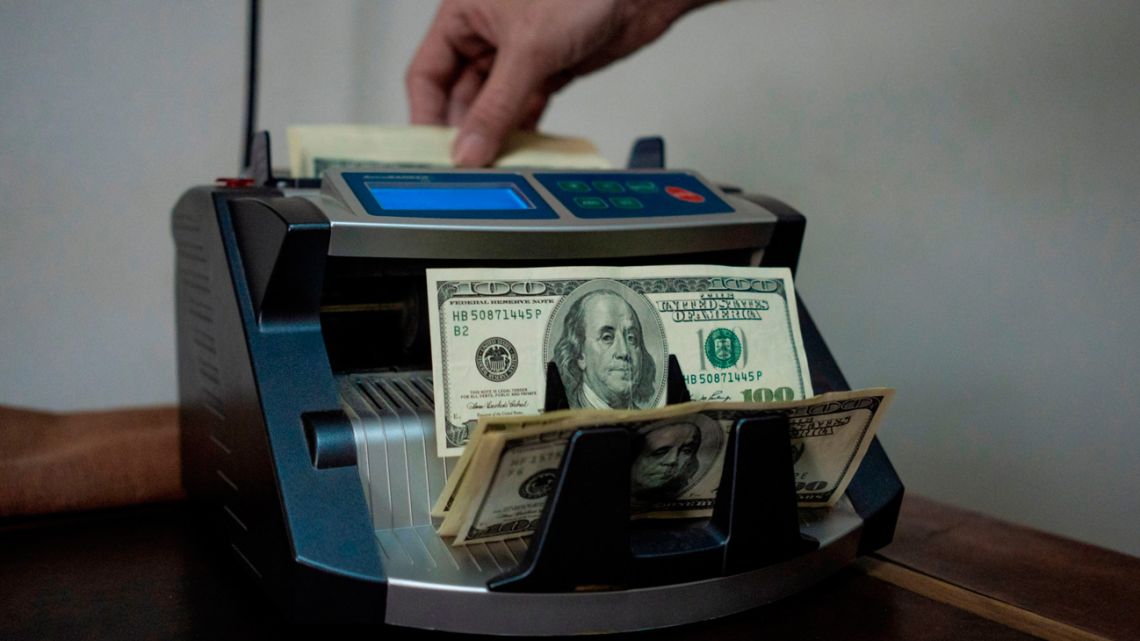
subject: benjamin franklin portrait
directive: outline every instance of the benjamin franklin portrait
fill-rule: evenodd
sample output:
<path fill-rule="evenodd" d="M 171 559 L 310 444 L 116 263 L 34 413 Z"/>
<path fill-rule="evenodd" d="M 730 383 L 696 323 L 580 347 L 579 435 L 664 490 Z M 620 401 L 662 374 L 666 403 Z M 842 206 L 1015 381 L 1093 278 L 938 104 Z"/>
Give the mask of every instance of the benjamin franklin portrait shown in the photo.
<path fill-rule="evenodd" d="M 664 389 L 665 340 L 660 322 L 648 301 L 632 290 L 614 281 L 598 280 L 584 285 L 566 297 L 568 307 L 560 324 L 557 313 L 551 322 L 556 326 L 547 341 L 557 337 L 551 356 L 559 370 L 571 408 L 629 409 L 654 407 L 660 404 Z M 631 300 L 642 308 L 641 314 Z M 643 317 L 651 315 L 650 323 Z"/>
<path fill-rule="evenodd" d="M 670 419 L 646 426 L 635 432 L 632 449 L 633 458 L 630 469 L 631 497 L 636 505 L 675 501 L 700 481 L 711 469 L 724 441 L 722 430 L 713 419 L 699 414 L 687 417 Z"/>

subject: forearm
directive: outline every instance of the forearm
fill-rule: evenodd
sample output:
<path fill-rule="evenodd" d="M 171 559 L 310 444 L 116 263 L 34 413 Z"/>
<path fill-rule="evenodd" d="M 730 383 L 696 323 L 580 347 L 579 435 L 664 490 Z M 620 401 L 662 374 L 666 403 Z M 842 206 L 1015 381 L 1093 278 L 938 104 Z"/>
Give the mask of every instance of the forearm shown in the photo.
<path fill-rule="evenodd" d="M 110 507 L 152 501 L 182 498 L 178 441 L 177 408 L 155 408 L 64 414 L 31 411 L 0 407 L 0 516 L 7 516 Z"/>
<path fill-rule="evenodd" d="M 667 18 L 672 22 L 689 12 L 703 6 L 725 0 L 623 0 L 630 10 L 643 14 L 655 14 Z"/>

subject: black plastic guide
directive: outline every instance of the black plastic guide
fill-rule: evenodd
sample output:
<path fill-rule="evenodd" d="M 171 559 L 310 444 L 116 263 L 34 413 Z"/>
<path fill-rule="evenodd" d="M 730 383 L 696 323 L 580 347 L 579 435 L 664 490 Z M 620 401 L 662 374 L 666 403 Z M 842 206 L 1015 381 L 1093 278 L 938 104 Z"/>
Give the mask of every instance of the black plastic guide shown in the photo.
<path fill-rule="evenodd" d="M 710 526 L 724 539 L 724 574 L 732 574 L 782 561 L 818 548 L 818 541 L 800 533 L 792 451 L 787 416 L 772 413 L 738 421 L 731 433 L 725 458 L 725 465 Z"/>
<path fill-rule="evenodd" d="M 628 583 L 630 558 L 628 542 L 624 536 L 629 520 L 629 466 L 630 439 L 628 432 L 620 427 L 577 431 L 571 438 L 559 472 L 559 480 L 548 500 L 526 556 L 515 570 L 488 581 L 489 590 L 529 592 L 553 592 L 570 591 L 586 586 L 620 587 Z"/>
<path fill-rule="evenodd" d="M 665 151 L 663 138 L 659 136 L 639 137 L 632 146 L 627 165 L 629 169 L 659 169 L 665 167 Z"/>

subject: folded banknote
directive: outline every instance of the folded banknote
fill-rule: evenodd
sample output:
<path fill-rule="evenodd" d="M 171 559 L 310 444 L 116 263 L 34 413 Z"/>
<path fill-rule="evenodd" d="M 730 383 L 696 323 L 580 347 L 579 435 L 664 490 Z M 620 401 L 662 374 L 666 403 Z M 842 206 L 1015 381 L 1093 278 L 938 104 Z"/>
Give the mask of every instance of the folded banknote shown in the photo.
<path fill-rule="evenodd" d="M 535 529 L 550 490 L 556 485 L 559 466 L 571 435 L 578 430 L 606 426 L 623 427 L 631 432 L 634 458 L 630 463 L 631 515 L 635 518 L 706 518 L 711 516 L 721 475 L 729 433 L 739 419 L 776 414 L 787 416 L 797 498 L 800 507 L 828 507 L 838 501 L 848 486 L 879 427 L 894 395 L 893 389 L 873 388 L 826 394 L 803 400 L 781 403 L 734 403 L 702 402 L 673 405 L 653 410 L 601 411 L 565 411 L 538 417 L 483 418 L 435 508 L 435 515 L 444 517 L 438 529 L 441 536 L 455 536 L 454 543 L 486 542 L 529 535 Z"/>

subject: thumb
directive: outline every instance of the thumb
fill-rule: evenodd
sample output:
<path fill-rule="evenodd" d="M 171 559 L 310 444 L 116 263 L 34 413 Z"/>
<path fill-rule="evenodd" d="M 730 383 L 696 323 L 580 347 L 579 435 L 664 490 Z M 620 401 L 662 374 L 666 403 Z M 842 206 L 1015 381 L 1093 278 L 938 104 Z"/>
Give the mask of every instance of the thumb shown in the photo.
<path fill-rule="evenodd" d="M 543 84 L 545 78 L 533 59 L 517 50 L 513 55 L 500 51 L 487 79 L 462 121 L 452 152 L 453 161 L 458 165 L 473 167 L 489 165 L 501 149 L 509 132 L 516 128 L 529 113 L 535 95 Z"/>

